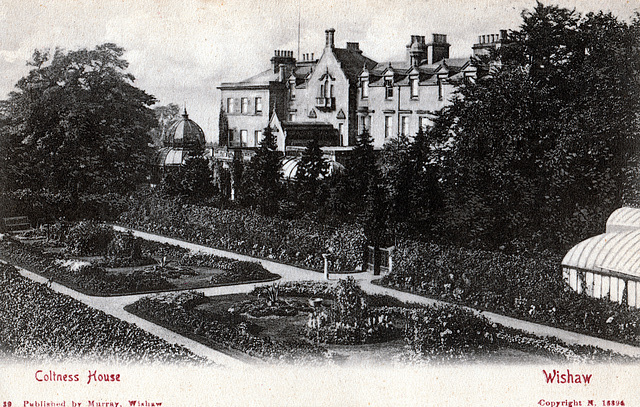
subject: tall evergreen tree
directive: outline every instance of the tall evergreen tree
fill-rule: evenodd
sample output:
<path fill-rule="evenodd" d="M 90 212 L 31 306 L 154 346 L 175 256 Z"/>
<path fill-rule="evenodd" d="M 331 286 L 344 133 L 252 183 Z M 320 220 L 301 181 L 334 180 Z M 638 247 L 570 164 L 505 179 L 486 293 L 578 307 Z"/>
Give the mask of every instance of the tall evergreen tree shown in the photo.
<path fill-rule="evenodd" d="M 281 171 L 282 161 L 282 153 L 277 150 L 276 139 L 270 127 L 266 127 L 263 132 L 263 137 L 257 150 L 255 155 L 251 160 L 244 175 L 244 180 L 243 185 L 245 198 L 245 202 L 254 207 L 257 207 L 263 214 L 272 215 L 278 212 L 279 206 L 279 202 L 282 196 L 282 175 Z"/>
<path fill-rule="evenodd" d="M 345 173 L 339 177 L 330 205 L 336 216 L 346 220 L 362 219 L 365 211 L 367 198 L 370 191 L 369 185 L 372 179 L 376 176 L 377 169 L 377 158 L 373 146 L 373 142 L 368 131 L 365 130 L 357 139 L 356 144 L 349 157 L 346 164 Z"/>
<path fill-rule="evenodd" d="M 229 146 L 231 141 L 229 138 L 229 127 L 227 115 L 223 107 L 222 102 L 219 111 L 219 117 L 218 130 L 219 128 L 218 145 L 221 146 Z"/>
<path fill-rule="evenodd" d="M 326 196 L 326 192 L 323 179 L 327 176 L 328 170 L 328 164 L 324 158 L 323 153 L 318 142 L 315 138 L 310 140 L 302 155 L 297 167 L 296 178 L 296 185 L 295 190 L 297 195 L 296 198 L 299 204 L 306 211 L 312 211 L 322 204 Z"/>

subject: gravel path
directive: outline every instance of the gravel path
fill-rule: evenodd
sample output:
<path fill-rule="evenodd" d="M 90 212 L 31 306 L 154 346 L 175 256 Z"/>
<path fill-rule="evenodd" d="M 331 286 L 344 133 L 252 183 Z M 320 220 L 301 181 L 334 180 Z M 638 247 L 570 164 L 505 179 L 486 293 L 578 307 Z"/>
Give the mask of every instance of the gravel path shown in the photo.
<path fill-rule="evenodd" d="M 207 358 L 220 365 L 233 367 L 246 366 L 246 362 L 237 359 L 208 347 L 134 315 L 124 310 L 125 306 L 134 302 L 147 294 L 105 297 L 89 296 L 56 283 L 51 283 L 51 289 L 74 298 L 85 304 L 133 324 L 171 343 L 182 345 L 196 354 Z M 240 254 L 199 245 L 176 239 L 125 228 L 115 225 L 114 230 L 123 231 L 130 230 L 134 235 L 148 240 L 171 244 L 195 251 L 239 260 L 260 262 L 264 268 L 273 273 L 280 274 L 282 282 L 307 280 L 324 281 L 324 275 L 321 273 L 264 259 L 260 259 Z M 484 316 L 493 322 L 540 336 L 555 337 L 569 344 L 588 345 L 610 350 L 621 354 L 640 357 L 640 348 L 517 319 L 489 312 L 482 312 L 468 308 Z M 332 274 L 329 280 L 352 277 L 358 280 L 363 290 L 368 293 L 389 295 L 402 301 L 428 305 L 450 305 L 448 303 L 372 284 L 374 277 L 371 273 L 354 273 L 352 274 Z M 271 283 L 253 283 L 197 289 L 208 296 L 215 296 L 249 292 L 256 286 Z M 47 279 L 35 273 L 19 268 L 21 274 L 35 281 L 47 283 Z"/>
<path fill-rule="evenodd" d="M 588 345 L 610 350 L 621 354 L 640 357 L 640 348 L 544 325 L 526 321 L 486 311 L 480 311 L 465 307 L 482 315 L 491 321 L 502 325 L 545 337 L 555 337 L 569 344 Z M 324 280 L 324 274 L 305 269 L 263 259 L 259 259 L 236 253 L 203 246 L 187 242 L 181 240 L 120 227 L 114 227 L 120 231 L 130 230 L 137 236 L 147 239 L 179 246 L 193 250 L 245 261 L 259 261 L 266 269 L 283 277 L 281 281 L 312 280 Z M 372 280 L 377 277 L 369 273 L 356 273 L 352 274 L 332 274 L 330 280 L 351 276 L 358 280 L 363 290 L 368 293 L 389 295 L 405 302 L 411 302 L 426 305 L 452 305 L 445 302 L 372 284 Z M 241 289 L 241 286 L 225 287 L 201 290 L 208 295 L 218 295 L 237 292 L 247 292 L 252 289 L 253 285 L 245 291 L 231 291 L 235 289 Z"/>

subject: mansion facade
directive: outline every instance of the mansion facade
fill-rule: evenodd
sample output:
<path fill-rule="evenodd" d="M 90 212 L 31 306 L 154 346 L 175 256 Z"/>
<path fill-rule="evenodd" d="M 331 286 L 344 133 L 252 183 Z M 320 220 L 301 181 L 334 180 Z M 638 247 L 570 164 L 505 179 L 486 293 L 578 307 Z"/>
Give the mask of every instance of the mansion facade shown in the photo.
<path fill-rule="evenodd" d="M 457 85 L 462 82 L 475 80 L 478 74 L 471 58 L 449 58 L 449 44 L 445 34 L 434 34 L 428 39 L 424 36 L 412 35 L 406 50 L 406 60 L 400 61 L 378 62 L 364 55 L 357 42 L 347 42 L 344 48 L 335 47 L 335 29 L 327 29 L 325 33 L 325 46 L 319 58 L 305 53 L 299 61 L 294 58 L 293 51 L 276 50 L 271 60 L 271 68 L 243 81 L 223 83 L 218 87 L 221 91 L 221 108 L 227 116 L 229 134 L 220 137 L 219 146 L 227 150 L 243 150 L 246 154 L 257 147 L 262 137 L 262 130 L 268 126 L 274 129 L 279 150 L 287 153 L 301 150 L 312 137 L 318 139 L 325 153 L 348 151 L 355 144 L 357 136 L 367 129 L 371 135 L 376 149 L 381 149 L 385 142 L 400 135 L 412 136 L 431 124 L 431 113 L 440 109 L 450 102 Z M 484 42 L 476 49 L 481 52 L 497 44 L 501 36 L 481 36 Z"/>

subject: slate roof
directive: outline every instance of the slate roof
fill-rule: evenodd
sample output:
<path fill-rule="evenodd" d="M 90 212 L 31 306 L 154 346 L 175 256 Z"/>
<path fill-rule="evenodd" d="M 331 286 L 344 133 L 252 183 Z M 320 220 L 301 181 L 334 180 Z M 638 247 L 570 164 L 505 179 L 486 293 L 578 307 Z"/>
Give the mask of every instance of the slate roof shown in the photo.
<path fill-rule="evenodd" d="M 364 56 L 361 52 L 340 48 L 334 48 L 333 51 L 336 58 L 340 63 L 343 71 L 350 81 L 357 81 L 360 73 L 366 65 L 366 69 L 374 69 L 375 66 L 378 65 L 376 61 Z"/>
<path fill-rule="evenodd" d="M 270 82 L 277 81 L 279 80 L 279 76 L 276 72 L 275 74 L 272 69 L 269 69 L 251 77 L 238 82 L 233 82 L 221 83 L 220 87 L 231 87 L 247 85 L 248 86 L 265 85 L 269 85 Z"/>
<path fill-rule="evenodd" d="M 437 83 L 437 78 L 436 73 L 447 73 L 448 80 L 459 80 L 463 75 L 459 74 L 471 60 L 468 58 L 447 58 L 432 64 L 423 64 L 416 67 L 419 74 L 419 84 L 433 84 Z M 401 85 L 409 85 L 409 74 L 412 68 L 408 61 L 392 61 L 388 62 L 378 63 L 369 73 L 369 80 L 370 86 L 384 86 L 384 80 L 383 76 L 385 71 L 390 67 L 394 72 L 394 83 Z"/>

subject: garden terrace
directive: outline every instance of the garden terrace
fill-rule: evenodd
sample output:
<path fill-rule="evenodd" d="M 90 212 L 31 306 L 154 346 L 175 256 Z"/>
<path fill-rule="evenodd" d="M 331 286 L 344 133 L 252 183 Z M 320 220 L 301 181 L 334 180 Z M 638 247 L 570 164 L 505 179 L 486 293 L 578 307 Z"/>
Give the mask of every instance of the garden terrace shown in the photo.
<path fill-rule="evenodd" d="M 490 323 L 483 317 L 456 307 L 426 307 L 405 304 L 394 298 L 383 296 L 371 296 L 362 292 L 353 279 L 347 279 L 334 284 L 307 282 L 290 282 L 258 287 L 252 293 L 209 297 L 197 292 L 168 293 L 144 297 L 126 308 L 130 312 L 218 350 L 228 352 L 237 357 L 248 358 L 252 357 L 273 362 L 300 363 L 406 363 L 414 361 L 430 361 L 436 363 L 454 361 L 512 361 L 517 362 L 613 360 L 623 361 L 632 359 L 590 347 L 571 346 L 554 339 L 542 338 Z"/>
<path fill-rule="evenodd" d="M 333 227 L 305 220 L 287 220 L 274 217 L 263 216 L 248 210 L 228 210 L 202 206 L 181 204 L 178 200 L 164 199 L 153 194 L 140 194 L 137 201 L 128 208 L 118 219 L 118 223 L 124 226 L 179 239 L 202 245 L 281 262 L 322 272 L 324 261 L 322 254 L 331 252 L 333 257 L 332 272 L 352 272 L 362 265 L 362 252 L 364 237 L 361 227 L 351 225 Z"/>
<path fill-rule="evenodd" d="M 619 304 L 577 293 L 569 288 L 563 279 L 559 258 L 534 258 L 518 255 L 507 255 L 502 253 L 449 247 L 409 241 L 404 241 L 396 247 L 396 260 L 393 272 L 383 277 L 380 284 L 433 298 L 552 326 L 633 345 L 640 345 L 640 312 Z"/>
<path fill-rule="evenodd" d="M 121 363 L 181 363 L 185 362 L 201 364 L 207 361 L 193 354 L 183 347 L 170 344 L 144 331 L 132 324 L 123 321 L 87 306 L 67 296 L 55 292 L 42 284 L 34 282 L 20 275 L 15 267 L 0 263 L 0 295 L 3 299 L 0 303 L 0 349 L 6 355 L 16 359 L 56 361 L 91 360 Z"/>
<path fill-rule="evenodd" d="M 278 275 L 268 272 L 258 263 L 233 260 L 215 256 L 189 252 L 179 247 L 149 242 L 126 233 L 116 233 L 109 226 L 95 225 L 88 227 L 82 223 L 66 228 L 66 232 L 59 233 L 60 240 L 35 238 L 23 241 L 7 238 L 0 242 L 0 257 L 69 287 L 90 295 L 117 295 L 200 288 L 232 284 L 269 281 L 279 279 Z M 74 229 L 80 229 L 82 233 L 73 233 Z"/>

